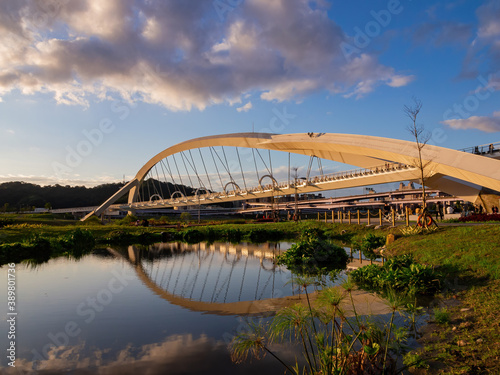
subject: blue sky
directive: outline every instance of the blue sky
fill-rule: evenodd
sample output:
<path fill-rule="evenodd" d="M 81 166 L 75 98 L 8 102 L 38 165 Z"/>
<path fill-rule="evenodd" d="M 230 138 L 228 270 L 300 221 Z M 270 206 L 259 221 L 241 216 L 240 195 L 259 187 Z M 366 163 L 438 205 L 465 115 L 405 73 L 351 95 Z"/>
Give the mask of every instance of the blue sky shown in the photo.
<path fill-rule="evenodd" d="M 417 97 L 424 104 L 418 120 L 433 134 L 430 142 L 443 147 L 458 148 L 500 141 L 500 2 L 496 1 L 402 1 L 210 0 L 185 1 L 133 0 L 86 1 L 54 0 L 44 2 L 7 0 L 0 3 L 0 182 L 19 180 L 43 184 L 93 185 L 131 178 L 148 159 L 162 150 L 179 142 L 200 136 L 255 130 L 282 133 L 324 132 L 362 134 L 411 140 L 403 107 Z M 272 122 L 278 113 L 288 121 Z"/>

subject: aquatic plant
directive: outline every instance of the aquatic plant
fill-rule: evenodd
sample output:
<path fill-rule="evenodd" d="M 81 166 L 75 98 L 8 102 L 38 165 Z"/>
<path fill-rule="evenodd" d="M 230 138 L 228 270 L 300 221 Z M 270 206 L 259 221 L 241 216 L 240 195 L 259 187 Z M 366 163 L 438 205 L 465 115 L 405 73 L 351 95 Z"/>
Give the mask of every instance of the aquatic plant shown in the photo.
<path fill-rule="evenodd" d="M 308 303 L 307 305 L 297 304 L 279 310 L 270 324 L 251 324 L 242 332 L 233 338 L 229 346 L 233 361 L 240 362 L 250 355 L 258 360 L 268 353 L 278 360 L 289 374 L 334 374 L 338 375 L 371 374 L 395 374 L 403 369 L 397 369 L 398 358 L 408 351 L 406 344 L 407 332 L 406 328 L 397 328 L 394 323 L 395 314 L 403 310 L 404 304 L 402 298 L 395 293 L 390 298 L 388 303 L 391 308 L 391 315 L 388 323 L 380 324 L 357 315 L 352 296 L 352 281 L 348 280 L 341 288 L 336 287 L 323 289 L 319 294 L 315 305 L 311 304 L 307 290 L 310 282 L 315 283 L 314 279 L 306 278 L 297 282 L 304 287 Z M 299 344 L 302 349 L 302 358 L 296 359 L 295 364 L 287 364 L 272 351 L 273 344 L 291 341 Z M 350 318 L 345 314 L 350 300 L 352 304 L 350 308 L 354 313 L 354 318 Z M 414 363 L 407 360 L 406 367 Z"/>
<path fill-rule="evenodd" d="M 280 255 L 276 258 L 276 264 L 285 266 L 294 273 L 300 275 L 324 275 L 329 273 L 334 270 L 341 270 L 345 269 L 349 258 L 344 249 L 322 238 L 321 232 L 313 230 L 306 230 L 302 235 L 301 239 L 288 250 L 284 254 Z"/>
<path fill-rule="evenodd" d="M 432 267 L 416 263 L 410 254 L 407 254 L 388 259 L 383 266 L 375 265 L 368 265 L 357 269 L 351 272 L 351 277 L 358 286 L 364 289 L 378 292 L 384 295 L 391 290 L 403 293 L 408 293 L 411 289 L 412 293 L 434 295 L 441 287 L 442 275 Z"/>

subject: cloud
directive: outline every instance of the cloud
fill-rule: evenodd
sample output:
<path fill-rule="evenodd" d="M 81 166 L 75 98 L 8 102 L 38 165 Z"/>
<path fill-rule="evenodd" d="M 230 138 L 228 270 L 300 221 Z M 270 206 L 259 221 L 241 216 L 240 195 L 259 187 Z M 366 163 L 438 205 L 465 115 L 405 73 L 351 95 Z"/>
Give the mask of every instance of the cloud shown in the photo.
<path fill-rule="evenodd" d="M 461 76 L 468 78 L 476 78 L 479 74 L 486 75 L 491 75 L 490 86 L 497 90 L 500 86 L 498 83 L 500 74 L 500 3 L 496 0 L 484 1 L 477 9 L 476 14 L 478 22 L 474 40 L 470 43 L 463 65 Z"/>
<path fill-rule="evenodd" d="M 76 345 L 69 345 L 50 348 L 47 357 L 36 361 L 20 358 L 16 358 L 16 368 L 7 367 L 3 372 L 7 374 L 66 374 L 70 372 L 85 375 L 89 374 L 106 375 L 129 375 L 143 373 L 154 375 L 166 374 L 175 375 L 190 373 L 197 374 L 216 372 L 222 374 L 239 373 L 244 374 L 267 373 L 278 373 L 283 368 L 276 360 L 269 356 L 242 366 L 231 361 L 230 354 L 224 341 L 216 340 L 205 335 L 196 338 L 189 334 L 167 336 L 162 342 L 141 345 L 136 347 L 130 344 L 122 348 L 115 350 L 108 348 L 104 349 L 86 350 L 87 343 L 83 341 Z M 298 352 L 288 345 L 282 344 L 272 344 L 272 351 L 286 362 L 293 362 Z"/>
<path fill-rule="evenodd" d="M 249 93 L 260 94 L 261 99 L 271 101 L 300 100 L 310 93 L 326 90 L 333 93 L 359 97 L 372 91 L 379 85 L 400 86 L 412 81 L 390 67 L 380 64 L 372 54 L 364 54 L 351 62 L 347 62 L 339 46 L 346 40 L 345 32 L 328 16 L 328 3 L 303 0 L 278 0 L 271 2 L 260 0 L 248 0 L 233 8 L 222 22 L 212 1 L 158 0 L 111 0 L 103 2 L 84 0 L 76 2 L 40 2 L 24 0 L 6 0 L 0 6 L 0 97 L 16 89 L 25 95 L 49 93 L 59 104 L 89 106 L 90 101 L 117 97 L 161 105 L 173 111 L 199 109 L 215 104 L 236 102 Z"/>
<path fill-rule="evenodd" d="M 500 132 L 500 111 L 492 113 L 492 116 L 472 116 L 466 119 L 453 119 L 447 120 L 440 122 L 449 126 L 454 129 L 475 129 L 490 133 L 495 132 Z"/>
<path fill-rule="evenodd" d="M 249 100 L 249 102 L 244 105 L 244 106 L 236 108 L 237 111 L 240 112 L 245 112 L 249 111 L 252 107 L 252 104 Z"/>

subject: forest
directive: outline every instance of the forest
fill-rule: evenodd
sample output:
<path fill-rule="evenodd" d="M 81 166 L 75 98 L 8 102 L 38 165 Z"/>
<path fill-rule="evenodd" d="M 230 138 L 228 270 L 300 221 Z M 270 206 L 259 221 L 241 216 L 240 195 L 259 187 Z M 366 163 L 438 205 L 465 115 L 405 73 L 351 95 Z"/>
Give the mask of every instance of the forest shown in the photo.
<path fill-rule="evenodd" d="M 122 187 L 125 183 L 112 183 L 104 184 L 93 187 L 61 185 L 56 184 L 44 186 L 18 181 L 13 182 L 7 182 L 0 184 L 0 211 L 6 212 L 13 211 L 31 211 L 34 207 L 41 208 L 67 208 L 76 207 L 97 206 L 101 204 Z M 142 200 L 149 200 L 152 195 L 157 194 L 164 198 L 169 198 L 176 190 L 185 195 L 192 195 L 194 190 L 190 187 L 161 182 L 153 179 L 149 179 L 142 184 L 139 194 Z M 116 203 L 124 203 L 128 200 L 126 194 Z"/>

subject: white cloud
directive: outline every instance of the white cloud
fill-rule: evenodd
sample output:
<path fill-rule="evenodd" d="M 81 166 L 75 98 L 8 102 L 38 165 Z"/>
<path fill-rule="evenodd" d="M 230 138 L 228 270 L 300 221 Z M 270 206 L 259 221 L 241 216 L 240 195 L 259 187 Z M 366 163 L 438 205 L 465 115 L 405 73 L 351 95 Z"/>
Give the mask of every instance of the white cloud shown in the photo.
<path fill-rule="evenodd" d="M 442 123 L 449 126 L 454 129 L 475 129 L 490 133 L 495 132 L 500 132 L 500 111 L 492 113 L 492 116 L 472 116 L 466 119 L 453 119 L 442 121 Z"/>
<path fill-rule="evenodd" d="M 347 38 L 342 29 L 327 16 L 327 3 L 317 2 L 314 8 L 308 0 L 244 1 L 229 14 L 223 23 L 217 15 L 211 1 L 159 0 L 126 0 L 59 2 L 45 10 L 35 1 L 5 0 L 0 5 L 0 96 L 16 89 L 27 96 L 39 92 L 51 94 L 59 104 L 88 106 L 93 97 L 101 100 L 114 96 L 161 105 L 173 111 L 199 109 L 218 103 L 234 103 L 250 92 L 260 94 L 261 99 L 270 101 L 299 100 L 310 93 L 324 90 L 339 94 L 361 96 L 373 91 L 379 85 L 398 87 L 408 84 L 413 78 L 398 73 L 391 67 L 381 65 L 373 55 L 366 54 L 347 62 L 339 46 Z"/>
<path fill-rule="evenodd" d="M 15 134 L 15 131 L 12 129 L 7 129 L 4 131 L 8 134 L 13 135 Z"/>
<path fill-rule="evenodd" d="M 240 112 L 245 112 L 249 111 L 252 107 L 252 104 L 249 100 L 249 102 L 244 105 L 244 106 L 236 108 L 237 111 Z"/>

